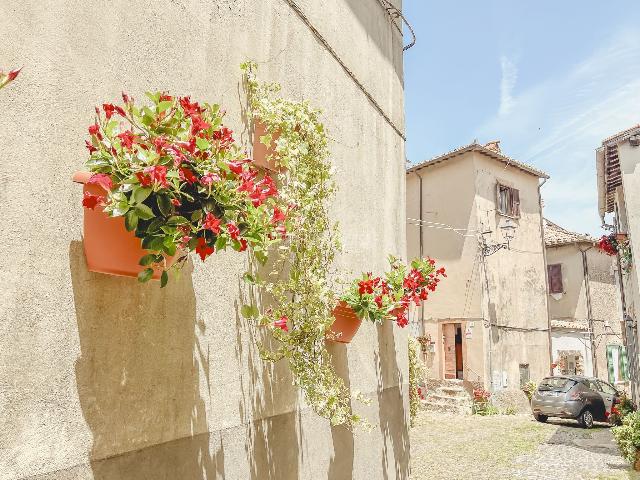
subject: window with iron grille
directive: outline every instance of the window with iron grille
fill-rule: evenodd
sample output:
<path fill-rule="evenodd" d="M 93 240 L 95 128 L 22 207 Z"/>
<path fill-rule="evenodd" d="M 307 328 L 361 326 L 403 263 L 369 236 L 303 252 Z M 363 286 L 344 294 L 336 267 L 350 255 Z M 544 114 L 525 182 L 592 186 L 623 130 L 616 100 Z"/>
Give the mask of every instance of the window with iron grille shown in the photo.
<path fill-rule="evenodd" d="M 501 214 L 513 217 L 520 217 L 520 209 L 519 190 L 497 183 L 497 197 L 496 201 L 497 205 L 497 211 Z"/>
<path fill-rule="evenodd" d="M 524 387 L 524 385 L 530 381 L 530 373 L 529 364 L 520 364 L 519 366 L 520 380 L 520 388 Z"/>

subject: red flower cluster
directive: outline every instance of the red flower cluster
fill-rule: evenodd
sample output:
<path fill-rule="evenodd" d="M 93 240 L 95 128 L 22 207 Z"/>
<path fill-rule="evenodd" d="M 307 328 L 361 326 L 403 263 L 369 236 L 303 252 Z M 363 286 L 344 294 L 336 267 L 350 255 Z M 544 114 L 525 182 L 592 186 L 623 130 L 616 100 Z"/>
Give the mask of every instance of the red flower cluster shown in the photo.
<path fill-rule="evenodd" d="M 607 236 L 602 236 L 598 243 L 598 248 L 607 254 L 607 255 L 614 256 L 618 253 L 617 248 L 617 242 L 614 234 Z"/>
<path fill-rule="evenodd" d="M 491 393 L 483 388 L 478 388 L 473 390 L 473 395 L 474 401 L 481 402 L 486 402 L 491 397 Z"/>

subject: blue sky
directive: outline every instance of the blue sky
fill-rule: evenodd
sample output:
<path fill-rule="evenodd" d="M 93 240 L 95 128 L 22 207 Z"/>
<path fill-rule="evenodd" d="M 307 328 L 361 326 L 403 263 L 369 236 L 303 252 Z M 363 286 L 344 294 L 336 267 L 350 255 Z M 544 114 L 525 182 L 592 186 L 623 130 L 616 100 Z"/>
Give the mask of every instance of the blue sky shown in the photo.
<path fill-rule="evenodd" d="M 503 153 L 546 171 L 552 177 L 543 188 L 546 216 L 562 226 L 578 232 L 600 233 L 595 172 L 595 150 L 604 138 L 640 122 L 640 5 L 638 1 L 546 0 L 531 2 L 508 0 L 460 0 L 454 1 L 404 0 L 403 11 L 417 33 L 417 45 L 405 52 L 405 90 L 408 161 L 416 163 L 478 139 L 481 143 L 500 138 Z"/>

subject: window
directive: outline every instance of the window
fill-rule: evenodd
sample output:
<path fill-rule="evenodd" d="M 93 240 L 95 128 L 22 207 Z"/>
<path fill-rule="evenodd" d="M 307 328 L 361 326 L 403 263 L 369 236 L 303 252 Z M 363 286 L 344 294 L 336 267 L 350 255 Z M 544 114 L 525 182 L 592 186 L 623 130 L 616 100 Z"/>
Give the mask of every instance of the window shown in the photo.
<path fill-rule="evenodd" d="M 540 384 L 537 391 L 557 391 L 566 392 L 570 390 L 577 382 L 571 379 L 560 377 L 546 377 Z"/>
<path fill-rule="evenodd" d="M 520 217 L 520 207 L 519 192 L 517 189 L 506 186 L 505 185 L 497 184 L 497 209 L 498 213 L 512 217 Z"/>
<path fill-rule="evenodd" d="M 525 384 L 529 382 L 530 378 L 529 364 L 520 364 L 519 366 L 520 378 L 520 387 L 523 388 Z"/>
<path fill-rule="evenodd" d="M 628 362 L 625 347 L 621 345 L 607 345 L 606 352 L 608 372 L 608 377 L 609 383 L 623 382 L 628 380 Z"/>
<path fill-rule="evenodd" d="M 563 287 L 562 272 L 562 264 L 553 264 L 548 266 L 548 273 L 549 289 L 549 293 L 554 294 L 563 293 L 564 291 Z"/>
<path fill-rule="evenodd" d="M 617 390 L 613 387 L 607 383 L 600 381 L 598 381 L 599 386 L 601 391 L 606 394 L 611 395 L 615 395 L 617 394 Z"/>

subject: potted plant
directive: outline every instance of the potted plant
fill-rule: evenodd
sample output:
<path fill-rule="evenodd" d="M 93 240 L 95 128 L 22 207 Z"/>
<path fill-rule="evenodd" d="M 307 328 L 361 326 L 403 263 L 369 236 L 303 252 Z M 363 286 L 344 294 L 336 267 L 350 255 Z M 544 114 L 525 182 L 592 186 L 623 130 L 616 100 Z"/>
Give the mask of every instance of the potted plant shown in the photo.
<path fill-rule="evenodd" d="M 529 403 L 531 402 L 533 394 L 536 390 L 537 386 L 536 382 L 532 381 L 528 381 L 522 386 L 522 390 L 525 394 L 527 396 Z"/>
<path fill-rule="evenodd" d="M 276 143 L 280 136 L 280 131 L 276 131 L 272 133 L 267 132 L 267 126 L 261 121 L 257 120 L 254 124 L 254 136 L 252 158 L 255 165 L 270 171 L 277 171 L 279 167 L 277 159 Z"/>
<path fill-rule="evenodd" d="M 598 248 L 607 254 L 611 256 L 619 255 L 622 269 L 626 272 L 630 272 L 633 264 L 632 257 L 631 246 L 627 234 L 623 233 L 612 233 L 608 235 L 602 236 L 598 243 Z"/>
<path fill-rule="evenodd" d="M 218 105 L 200 104 L 187 97 L 174 97 L 164 93 L 147 93 L 151 105 L 139 106 L 127 95 L 123 93 L 123 105 L 104 104 L 101 109 L 96 108 L 96 121 L 89 128 L 90 139 L 85 143 L 90 155 L 86 165 L 92 174 L 78 173 L 73 179 L 84 184 L 85 230 L 83 237 L 89 270 L 119 275 L 137 276 L 141 282 L 160 277 L 162 287 L 168 282 L 168 268 L 183 265 L 188 252 L 195 251 L 203 261 L 214 252 L 229 247 L 239 252 L 250 248 L 258 260 L 265 263 L 267 249 L 286 234 L 286 208 L 281 204 L 274 180 L 260 173 L 235 142 L 232 131 L 223 125 L 223 114 Z"/>
<path fill-rule="evenodd" d="M 633 465 L 634 470 L 640 471 L 640 412 L 635 411 L 624 416 L 621 426 L 616 426 L 611 429 L 613 435 L 623 456 Z"/>
<path fill-rule="evenodd" d="M 434 259 L 414 259 L 408 268 L 397 258 L 390 256 L 389 260 L 391 268 L 383 277 L 375 277 L 370 273 L 365 273 L 359 278 L 353 281 L 348 289 L 340 298 L 340 302 L 334 311 L 335 320 L 328 333 L 328 338 L 332 340 L 349 343 L 358 329 L 361 321 L 365 319 L 375 323 L 381 323 L 386 320 L 394 320 L 399 327 L 405 327 L 408 323 L 408 310 L 411 302 L 418 306 L 427 299 L 429 292 L 434 292 L 442 277 L 446 277 L 445 268 L 436 268 Z"/>

